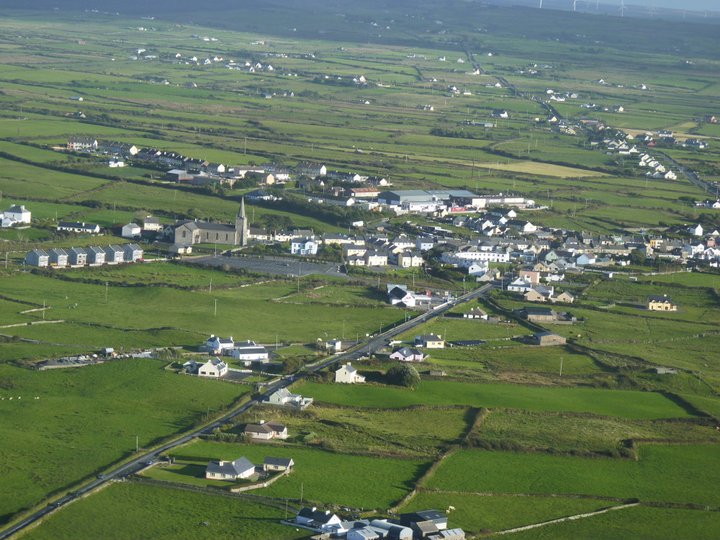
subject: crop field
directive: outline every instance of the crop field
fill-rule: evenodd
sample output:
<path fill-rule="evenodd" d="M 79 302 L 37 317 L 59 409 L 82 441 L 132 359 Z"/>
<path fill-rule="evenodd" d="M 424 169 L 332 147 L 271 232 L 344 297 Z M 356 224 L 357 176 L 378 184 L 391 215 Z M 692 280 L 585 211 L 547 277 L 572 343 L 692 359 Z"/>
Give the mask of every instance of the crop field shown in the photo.
<path fill-rule="evenodd" d="M 83 368 L 37 372 L 0 363 L 0 408 L 5 419 L 0 429 L 4 442 L 0 451 L 3 459 L 3 476 L 16 487 L 11 491 L 4 491 L 0 499 L 0 515 L 3 522 L 16 512 L 38 502 L 48 495 L 91 475 L 115 461 L 131 455 L 135 448 L 136 435 L 141 447 L 146 447 L 163 438 L 190 427 L 210 412 L 214 413 L 226 407 L 249 391 L 249 387 L 179 376 L 163 369 L 163 363 L 152 360 L 124 360 Z M 48 463 L 63 463 L 62 467 L 47 467 Z"/>
<path fill-rule="evenodd" d="M 472 384 L 449 381 L 424 381 L 416 391 L 376 385 L 349 386 L 303 382 L 295 388 L 301 394 L 313 397 L 316 401 L 347 406 L 389 408 L 405 407 L 418 404 L 435 405 L 463 405 L 492 408 L 496 407 L 524 409 L 538 411 L 559 411 L 582 412 L 626 418 L 686 418 L 689 413 L 657 393 L 579 388 L 516 386 L 504 384 Z"/>
<path fill-rule="evenodd" d="M 401 499 L 409 491 L 428 464 L 420 460 L 389 458 L 378 459 L 374 457 L 334 453 L 323 450 L 300 447 L 254 444 L 247 445 L 207 442 L 197 442 L 178 449 L 171 454 L 175 459 L 175 465 L 154 467 L 145 475 L 157 479 L 182 483 L 205 484 L 204 471 L 208 461 L 214 459 L 235 459 L 243 455 L 257 465 L 267 456 L 292 458 L 296 464 L 294 472 L 267 488 L 256 491 L 258 495 L 297 499 L 301 497 L 301 489 L 305 500 L 321 503 L 346 505 L 367 510 L 372 508 L 385 509 Z M 328 467 L 338 473 L 334 475 L 327 475 Z"/>
<path fill-rule="evenodd" d="M 139 482 L 115 483 L 91 497 L 85 498 L 53 516 L 40 527 L 32 530 L 25 538 L 38 540 L 47 539 L 100 538 L 120 540 L 132 536 L 137 538 L 182 539 L 234 539 L 240 537 L 262 540 L 292 540 L 306 537 L 305 531 L 299 532 L 294 528 L 282 525 L 278 522 L 285 517 L 284 511 L 273 507 L 265 506 L 248 500 L 144 484 Z"/>

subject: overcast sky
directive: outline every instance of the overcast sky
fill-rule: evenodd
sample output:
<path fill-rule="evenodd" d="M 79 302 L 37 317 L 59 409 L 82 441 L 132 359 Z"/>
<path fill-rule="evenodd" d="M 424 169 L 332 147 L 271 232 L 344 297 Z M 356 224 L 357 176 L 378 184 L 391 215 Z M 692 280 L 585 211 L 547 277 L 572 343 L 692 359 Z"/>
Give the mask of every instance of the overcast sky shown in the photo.
<path fill-rule="evenodd" d="M 707 10 L 712 11 L 720 11 L 720 0 L 625 0 L 625 4 L 644 5 L 650 7 L 660 7 L 682 9 L 703 11 Z M 604 2 L 601 0 L 601 3 L 612 3 L 607 0 Z"/>

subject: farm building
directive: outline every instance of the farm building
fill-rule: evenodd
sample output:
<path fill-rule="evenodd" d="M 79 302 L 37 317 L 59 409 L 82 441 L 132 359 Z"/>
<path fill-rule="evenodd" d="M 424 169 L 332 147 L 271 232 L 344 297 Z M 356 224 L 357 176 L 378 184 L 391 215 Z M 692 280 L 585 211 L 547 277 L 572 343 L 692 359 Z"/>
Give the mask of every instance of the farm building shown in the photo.
<path fill-rule="evenodd" d="M 557 320 L 557 313 L 550 308 L 529 306 L 525 307 L 515 311 L 516 315 L 531 322 L 552 322 Z"/>
<path fill-rule="evenodd" d="M 225 354 L 243 362 L 247 365 L 252 362 L 265 363 L 269 363 L 269 354 L 266 348 L 262 345 L 258 345 L 253 341 L 248 340 L 243 342 L 235 342 L 232 347 L 223 349 Z"/>
<path fill-rule="evenodd" d="M 534 334 L 532 338 L 532 342 L 536 345 L 543 346 L 547 346 L 564 345 L 566 342 L 566 338 L 562 336 L 549 332 L 542 332 Z"/>

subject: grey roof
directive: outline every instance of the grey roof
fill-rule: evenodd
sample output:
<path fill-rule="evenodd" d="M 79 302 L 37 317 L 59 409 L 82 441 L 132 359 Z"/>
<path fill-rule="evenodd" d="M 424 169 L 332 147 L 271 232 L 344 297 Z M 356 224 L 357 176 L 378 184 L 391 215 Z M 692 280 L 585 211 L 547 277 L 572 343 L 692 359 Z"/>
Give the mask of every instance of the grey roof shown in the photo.
<path fill-rule="evenodd" d="M 244 472 L 246 472 L 250 469 L 254 469 L 255 467 L 253 463 L 243 456 L 233 461 L 210 461 L 206 469 L 206 472 L 214 474 L 224 474 L 238 476 Z"/>
<path fill-rule="evenodd" d="M 267 457 L 263 460 L 265 465 L 271 465 L 276 466 L 289 467 L 295 463 L 291 458 L 285 458 Z"/>

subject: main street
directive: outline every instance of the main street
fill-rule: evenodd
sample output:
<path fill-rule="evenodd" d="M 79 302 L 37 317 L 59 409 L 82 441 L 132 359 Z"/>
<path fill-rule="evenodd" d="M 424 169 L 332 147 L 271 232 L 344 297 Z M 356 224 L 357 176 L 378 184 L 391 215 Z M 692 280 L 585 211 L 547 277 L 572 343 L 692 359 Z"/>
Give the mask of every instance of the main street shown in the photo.
<path fill-rule="evenodd" d="M 429 310 L 384 332 L 372 336 L 348 351 L 310 365 L 292 375 L 286 376 L 269 386 L 261 393 L 242 405 L 229 411 L 208 425 L 203 426 L 149 451 L 139 454 L 130 461 L 107 471 L 73 491 L 54 501 L 1 531 L 0 540 L 8 538 L 40 520 L 52 512 L 66 505 L 112 481 L 130 476 L 155 463 L 159 456 L 200 436 L 209 435 L 216 429 L 261 403 L 271 394 L 281 388 L 285 388 L 304 377 L 339 363 L 355 360 L 369 355 L 386 346 L 389 340 L 413 328 L 445 313 L 460 304 L 485 296 L 498 285 L 490 283 Z"/>

